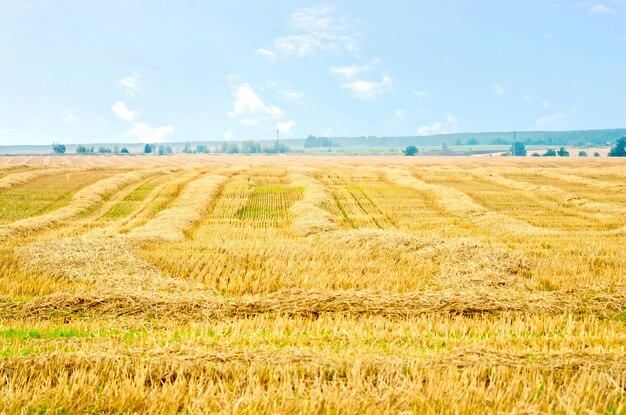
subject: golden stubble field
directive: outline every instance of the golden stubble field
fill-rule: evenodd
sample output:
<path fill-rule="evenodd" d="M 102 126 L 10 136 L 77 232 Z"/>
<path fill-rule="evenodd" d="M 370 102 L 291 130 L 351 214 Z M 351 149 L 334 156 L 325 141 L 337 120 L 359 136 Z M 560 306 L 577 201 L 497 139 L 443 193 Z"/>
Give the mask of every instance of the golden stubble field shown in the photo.
<path fill-rule="evenodd" d="M 0 157 L 0 413 L 260 413 L 588 413 L 625 414 L 626 406 L 626 161 L 615 159 L 544 159 L 391 157 L 193 156 Z"/>

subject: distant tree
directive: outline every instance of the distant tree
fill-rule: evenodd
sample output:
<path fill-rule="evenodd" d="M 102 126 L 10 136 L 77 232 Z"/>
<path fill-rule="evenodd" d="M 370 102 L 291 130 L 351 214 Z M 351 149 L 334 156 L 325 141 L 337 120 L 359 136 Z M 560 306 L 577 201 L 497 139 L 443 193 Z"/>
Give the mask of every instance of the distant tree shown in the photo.
<path fill-rule="evenodd" d="M 557 154 L 555 150 L 553 149 L 549 149 L 542 155 L 545 157 L 555 157 Z"/>
<path fill-rule="evenodd" d="M 417 154 L 418 152 L 418 150 L 416 146 L 407 146 L 405 150 L 403 152 L 405 156 L 413 156 Z"/>
<path fill-rule="evenodd" d="M 525 156 L 527 155 L 527 151 L 524 143 L 516 141 L 514 144 L 515 145 L 511 147 L 511 155 L 514 156 Z"/>
<path fill-rule="evenodd" d="M 66 147 L 64 144 L 54 143 L 52 145 L 53 152 L 59 154 L 64 154 L 66 151 Z"/>
<path fill-rule="evenodd" d="M 454 145 L 460 146 L 463 145 L 462 141 L 461 139 L 457 139 L 456 141 L 455 139 Z"/>
<path fill-rule="evenodd" d="M 145 144 L 144 148 L 144 152 L 145 154 L 149 154 L 153 153 L 153 146 L 150 144 Z"/>
<path fill-rule="evenodd" d="M 601 157 L 600 153 L 596 151 L 595 153 L 594 151 L 593 157 Z"/>
<path fill-rule="evenodd" d="M 112 150 L 114 154 L 118 154 L 120 150 L 118 145 L 115 145 Z"/>
<path fill-rule="evenodd" d="M 165 154 L 173 154 L 173 150 L 171 146 L 165 146 Z"/>
<path fill-rule="evenodd" d="M 209 150 L 207 146 L 203 145 L 197 145 L 196 148 L 195 152 L 198 153 L 209 153 Z"/>
<path fill-rule="evenodd" d="M 129 150 L 125 147 L 122 147 L 120 151 L 121 154 L 129 154 Z"/>
<path fill-rule="evenodd" d="M 569 157 L 570 155 L 570 154 L 564 147 L 560 147 L 560 148 L 557 153 L 559 157 Z"/>
<path fill-rule="evenodd" d="M 442 145 L 442 150 L 443 152 L 447 152 L 449 151 L 449 147 L 448 147 L 447 143 L 443 142 Z"/>
<path fill-rule="evenodd" d="M 113 149 L 102 146 L 98 148 L 98 153 L 102 153 L 103 154 L 107 153 L 111 153 Z"/>
<path fill-rule="evenodd" d="M 184 149 L 183 148 L 182 153 L 186 154 L 190 154 L 194 152 L 193 151 L 190 146 L 189 143 L 186 143 Z"/>
<path fill-rule="evenodd" d="M 623 137 L 618 140 L 617 141 L 614 147 L 609 151 L 608 156 L 611 157 L 626 157 L 626 137 Z"/>
<path fill-rule="evenodd" d="M 467 145 L 472 146 L 481 144 L 480 143 L 480 141 L 478 139 L 474 138 L 470 138 L 467 142 Z"/>
<path fill-rule="evenodd" d="M 263 147 L 263 152 L 266 153 L 270 154 L 285 153 L 289 151 L 289 147 L 285 144 L 281 143 L 273 143 L 272 145 Z"/>
<path fill-rule="evenodd" d="M 332 147 L 336 145 L 329 138 L 325 137 L 316 137 L 312 135 L 309 135 L 304 141 L 304 146 L 305 148 L 328 147 Z"/>
<path fill-rule="evenodd" d="M 505 139 L 500 138 L 496 138 L 491 140 L 490 139 L 490 144 L 495 145 L 507 145 L 511 144 L 511 142 Z"/>
<path fill-rule="evenodd" d="M 582 150 L 578 152 L 578 156 L 581 157 L 588 157 L 588 153 L 585 151 Z"/>
<path fill-rule="evenodd" d="M 87 153 L 88 148 L 82 145 L 78 145 L 75 150 L 76 153 L 82 154 Z"/>
<path fill-rule="evenodd" d="M 240 152 L 239 146 L 237 144 L 233 143 L 228 145 L 227 144 L 226 153 L 229 154 L 236 154 Z"/>
<path fill-rule="evenodd" d="M 261 153 L 262 149 L 261 143 L 257 141 L 247 140 L 242 143 L 241 150 L 242 153 Z"/>
<path fill-rule="evenodd" d="M 536 152 L 535 152 L 531 154 L 531 157 L 540 157 L 540 154 Z"/>
<path fill-rule="evenodd" d="M 161 156 L 165 154 L 165 147 L 163 145 L 159 145 L 157 151 L 158 155 Z"/>

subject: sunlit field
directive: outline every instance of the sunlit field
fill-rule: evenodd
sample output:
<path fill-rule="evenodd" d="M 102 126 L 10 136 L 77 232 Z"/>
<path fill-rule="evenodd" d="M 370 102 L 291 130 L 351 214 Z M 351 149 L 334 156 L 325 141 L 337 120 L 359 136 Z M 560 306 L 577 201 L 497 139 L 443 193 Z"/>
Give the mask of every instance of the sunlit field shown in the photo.
<path fill-rule="evenodd" d="M 107 413 L 356 413 L 626 413 L 626 162 L 618 159 L 517 159 L 509 158 L 248 156 L 0 157 L 0 412 Z"/>

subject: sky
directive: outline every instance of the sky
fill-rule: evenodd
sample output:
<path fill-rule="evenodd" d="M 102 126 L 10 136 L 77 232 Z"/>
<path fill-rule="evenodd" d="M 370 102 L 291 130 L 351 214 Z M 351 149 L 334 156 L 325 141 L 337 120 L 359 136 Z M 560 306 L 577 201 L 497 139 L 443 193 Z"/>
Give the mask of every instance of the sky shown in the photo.
<path fill-rule="evenodd" d="M 273 139 L 279 129 L 281 138 L 316 136 L 407 136 L 462 132 L 626 128 L 626 0 L 575 1 L 547 0 L 422 1 L 414 0 L 313 2 L 292 0 L 166 1 L 0 0 L 0 145 L 70 143 L 191 141 L 200 140 Z"/>

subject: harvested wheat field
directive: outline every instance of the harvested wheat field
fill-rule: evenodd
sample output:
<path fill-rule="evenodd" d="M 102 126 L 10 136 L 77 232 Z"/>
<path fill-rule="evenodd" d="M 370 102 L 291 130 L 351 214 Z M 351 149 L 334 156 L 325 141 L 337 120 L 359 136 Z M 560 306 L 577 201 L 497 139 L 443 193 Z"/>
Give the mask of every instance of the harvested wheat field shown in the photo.
<path fill-rule="evenodd" d="M 475 413 L 626 414 L 626 163 L 617 159 L 515 159 L 510 158 L 247 156 L 178 155 L 174 156 L 0 157 L 0 413 Z"/>

